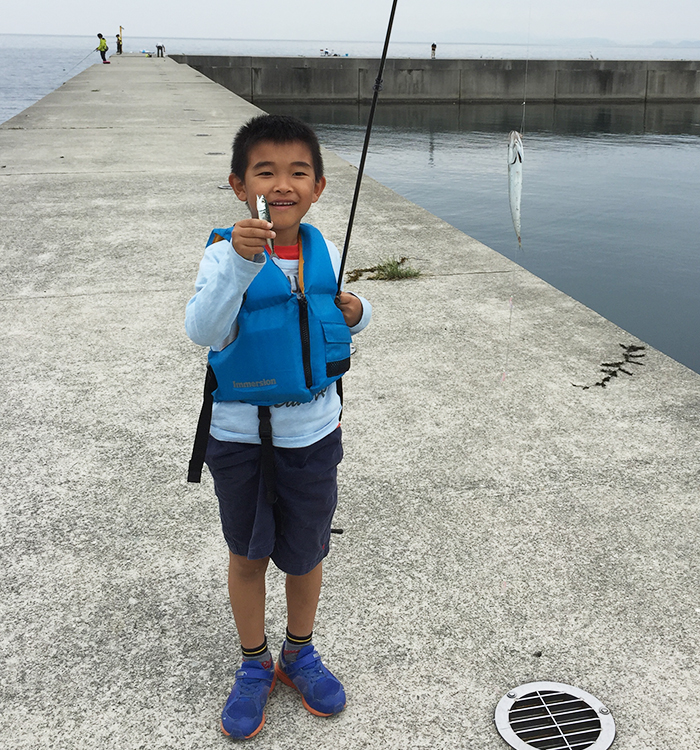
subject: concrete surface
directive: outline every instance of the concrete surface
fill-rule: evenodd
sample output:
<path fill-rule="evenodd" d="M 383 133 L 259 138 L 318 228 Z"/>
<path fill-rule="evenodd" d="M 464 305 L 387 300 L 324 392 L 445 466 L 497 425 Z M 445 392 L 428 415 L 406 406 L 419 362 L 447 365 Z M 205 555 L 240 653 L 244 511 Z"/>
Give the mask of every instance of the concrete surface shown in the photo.
<path fill-rule="evenodd" d="M 521 104 L 525 94 L 529 103 L 538 102 L 700 102 L 700 61 L 563 60 L 427 59 L 389 58 L 384 68 L 382 98 L 386 102 L 512 102 Z M 317 101 L 368 101 L 372 99 L 379 61 L 375 59 L 335 57 L 302 58 L 196 55 L 177 54 L 172 58 L 193 67 L 240 96 L 252 102 Z"/>
<path fill-rule="evenodd" d="M 494 252 L 368 178 L 359 205 L 348 269 L 369 266 L 392 255 L 406 255 L 425 275 L 407 282 L 360 281 L 351 285 L 374 303 L 374 323 L 357 338 L 358 351 L 346 381 L 345 448 L 336 525 L 346 530 L 332 542 L 315 641 L 348 690 L 348 709 L 329 721 L 310 716 L 291 690 L 280 684 L 270 699 L 267 725 L 250 746 L 264 748 L 462 748 L 490 750 L 506 747 L 493 725 L 494 706 L 509 689 L 529 680 L 573 683 L 608 704 L 617 724 L 618 750 L 676 750 L 695 746 L 700 735 L 698 533 L 700 376 L 649 347 L 631 376 L 621 374 L 606 387 L 574 388 L 601 380 L 600 368 L 638 340 Z M 0 746 L 4 749 L 225 748 L 217 721 L 240 657 L 224 584 L 226 555 L 209 476 L 198 487 L 184 481 L 200 401 L 206 353 L 185 338 L 182 318 L 209 230 L 244 215 L 232 193 L 224 190 L 230 140 L 255 107 L 175 61 L 126 56 L 89 69 L 0 127 L 2 229 L 2 437 Z M 329 187 L 309 218 L 341 245 L 356 171 L 326 152 Z M 282 577 L 269 575 L 269 639 L 278 650 L 285 625 Z"/>

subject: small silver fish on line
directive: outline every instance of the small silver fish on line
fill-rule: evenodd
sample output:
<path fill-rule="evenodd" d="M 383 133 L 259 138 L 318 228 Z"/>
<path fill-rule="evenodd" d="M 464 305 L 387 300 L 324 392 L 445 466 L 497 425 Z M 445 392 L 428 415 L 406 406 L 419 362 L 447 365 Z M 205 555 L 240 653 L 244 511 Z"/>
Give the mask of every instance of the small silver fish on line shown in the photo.
<path fill-rule="evenodd" d="M 258 218 L 271 223 L 269 207 L 265 197 L 261 195 L 256 195 L 256 207 Z M 275 257 L 274 244 L 274 240 L 267 238 L 266 243 L 270 249 L 271 255 Z"/>
<path fill-rule="evenodd" d="M 521 235 L 521 206 L 522 184 L 523 176 L 522 172 L 523 164 L 523 144 L 521 134 L 517 131 L 511 131 L 509 136 L 508 155 L 508 170 L 509 200 L 512 220 L 520 248 L 522 248 Z"/>

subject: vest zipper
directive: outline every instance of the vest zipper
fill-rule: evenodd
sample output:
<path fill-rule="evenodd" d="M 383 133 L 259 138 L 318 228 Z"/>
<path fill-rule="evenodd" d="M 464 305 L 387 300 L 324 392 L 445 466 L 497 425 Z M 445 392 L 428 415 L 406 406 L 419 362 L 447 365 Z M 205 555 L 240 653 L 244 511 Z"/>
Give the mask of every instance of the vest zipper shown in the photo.
<path fill-rule="evenodd" d="M 310 389 L 313 383 L 312 369 L 311 365 L 310 336 L 308 321 L 308 302 L 303 292 L 299 292 L 297 296 L 299 304 L 299 316 L 301 341 L 302 357 L 306 387 Z"/>

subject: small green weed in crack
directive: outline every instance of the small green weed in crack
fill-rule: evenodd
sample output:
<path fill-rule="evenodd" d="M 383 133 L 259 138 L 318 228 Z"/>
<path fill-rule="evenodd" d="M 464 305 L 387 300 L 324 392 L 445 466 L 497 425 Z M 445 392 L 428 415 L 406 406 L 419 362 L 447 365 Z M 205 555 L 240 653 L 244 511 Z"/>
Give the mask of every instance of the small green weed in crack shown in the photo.
<path fill-rule="evenodd" d="M 381 262 L 373 267 L 355 269 L 347 273 L 347 281 L 351 282 L 359 280 L 365 273 L 371 273 L 374 275 L 366 277 L 371 280 L 397 280 L 411 278 L 415 278 L 421 276 L 421 271 L 412 267 L 407 264 L 408 257 L 402 257 L 400 258 L 391 258 Z"/>

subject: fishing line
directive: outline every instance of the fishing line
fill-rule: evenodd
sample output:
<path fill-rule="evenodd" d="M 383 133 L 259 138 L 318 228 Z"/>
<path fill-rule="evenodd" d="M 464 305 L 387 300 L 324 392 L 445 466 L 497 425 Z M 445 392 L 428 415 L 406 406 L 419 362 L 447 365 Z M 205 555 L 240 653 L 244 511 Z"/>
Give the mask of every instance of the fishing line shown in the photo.
<path fill-rule="evenodd" d="M 504 382 L 507 376 L 509 360 L 510 344 L 512 322 L 513 308 L 513 295 L 509 299 L 509 317 L 507 337 L 507 347 L 505 363 L 503 371 L 501 378 L 501 382 Z"/>
<path fill-rule="evenodd" d="M 527 89 L 529 65 L 531 28 L 532 8 L 532 4 L 530 4 L 528 16 L 528 25 L 524 81 L 521 123 L 519 132 L 521 137 L 525 135 L 525 117 L 527 98 Z M 502 384 L 507 376 L 509 363 L 511 344 L 512 323 L 514 304 L 513 300 L 515 295 L 512 292 L 508 300 L 509 310 L 509 315 L 507 333 L 505 362 L 501 378 Z M 522 249 L 519 236 L 519 247 Z M 512 268 L 511 275 L 516 271 Z"/>
<path fill-rule="evenodd" d="M 526 51 L 526 61 L 524 79 L 524 90 L 522 108 L 522 115 L 520 131 L 521 135 L 524 135 L 525 131 L 525 112 L 527 96 L 527 86 L 529 62 L 530 32 L 531 28 L 532 6 L 530 5 L 528 21 L 527 46 Z"/>
<path fill-rule="evenodd" d="M 352 228 L 367 154 L 372 126 L 379 92 L 382 87 L 382 76 L 385 63 L 396 9 L 398 0 L 394 0 L 387 29 L 383 51 L 377 76 L 374 85 L 374 91 L 365 136 L 351 208 L 338 277 L 337 294 L 340 294 L 346 260 L 348 252 Z"/>

